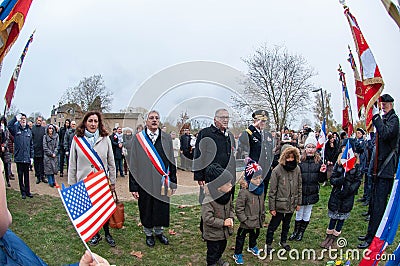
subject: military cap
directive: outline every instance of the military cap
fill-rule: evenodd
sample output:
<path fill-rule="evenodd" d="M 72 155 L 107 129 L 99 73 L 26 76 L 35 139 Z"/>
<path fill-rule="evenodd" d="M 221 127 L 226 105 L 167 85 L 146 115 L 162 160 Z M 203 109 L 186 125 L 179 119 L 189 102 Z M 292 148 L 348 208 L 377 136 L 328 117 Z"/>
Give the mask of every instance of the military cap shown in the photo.
<path fill-rule="evenodd" d="M 252 117 L 255 119 L 263 120 L 267 120 L 268 118 L 268 112 L 264 110 L 259 110 L 255 111 L 252 115 Z"/>
<path fill-rule="evenodd" d="M 385 94 L 380 97 L 380 102 L 394 102 L 394 100 L 389 94 Z"/>
<path fill-rule="evenodd" d="M 364 136 L 365 134 L 365 132 L 363 128 L 357 128 L 357 131 L 361 132 Z"/>

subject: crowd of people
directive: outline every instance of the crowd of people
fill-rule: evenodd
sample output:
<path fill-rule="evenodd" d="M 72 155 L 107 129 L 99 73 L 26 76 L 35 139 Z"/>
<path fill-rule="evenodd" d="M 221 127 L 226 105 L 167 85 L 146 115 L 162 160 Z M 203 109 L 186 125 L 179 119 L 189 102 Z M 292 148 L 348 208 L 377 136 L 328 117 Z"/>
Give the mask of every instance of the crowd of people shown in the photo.
<path fill-rule="evenodd" d="M 19 184 L 22 198 L 31 197 L 29 181 L 29 167 L 33 162 L 37 183 L 48 183 L 52 186 L 56 185 L 55 174 L 63 175 L 64 160 L 67 164 L 68 184 L 72 185 L 80 181 L 93 171 L 105 170 L 109 179 L 111 191 L 115 191 L 116 176 L 129 176 L 129 190 L 137 201 L 146 245 L 153 248 L 157 240 L 165 246 L 171 242 L 164 233 L 164 228 L 170 226 L 170 198 L 178 188 L 177 175 L 178 157 L 181 169 L 193 172 L 194 179 L 199 185 L 199 202 L 201 206 L 200 225 L 201 237 L 207 244 L 207 265 L 230 265 L 222 259 L 229 236 L 233 235 L 234 218 L 239 220 L 233 257 L 235 264 L 243 264 L 245 259 L 243 253 L 246 236 L 249 235 L 248 253 L 258 256 L 261 252 L 257 244 L 260 231 L 265 225 L 266 209 L 272 215 L 266 229 L 265 250 L 268 255 L 273 249 L 274 233 L 282 223 L 279 244 L 284 250 L 291 251 L 290 241 L 301 241 L 311 220 L 313 206 L 318 203 L 320 186 L 329 182 L 331 189 L 327 209 L 328 222 L 325 239 L 319 244 L 323 248 L 332 248 L 341 233 L 354 205 L 355 197 L 364 177 L 363 196 L 359 199 L 369 210 L 364 214 L 369 223 L 367 234 L 359 237 L 361 249 L 368 248 L 377 230 L 383 215 L 391 189 L 398 160 L 399 120 L 393 108 L 394 99 L 385 93 L 380 99 L 382 114 L 378 106 L 374 106 L 372 122 L 376 130 L 367 134 L 363 128 L 357 128 L 355 136 L 349 136 L 345 133 L 328 132 L 323 148 L 318 145 L 319 133 L 306 126 L 298 133 L 292 132 L 287 128 L 280 132 L 269 131 L 267 110 L 257 110 L 252 115 L 253 121 L 237 140 L 228 129 L 230 117 L 229 111 L 225 109 L 216 110 L 213 124 L 201 130 L 194 136 L 190 134 L 189 128 L 183 128 L 179 139 L 176 132 L 167 133 L 166 127 L 160 127 L 160 113 L 152 109 L 145 117 L 145 126 L 139 126 L 135 129 L 116 127 L 111 135 L 106 131 L 100 112 L 88 112 L 77 127 L 75 121 L 67 120 L 61 130 L 52 125 L 42 126 L 42 117 L 38 117 L 35 124 L 30 127 L 27 123 L 25 115 L 20 114 L 8 122 L 1 118 L 2 156 L 6 185 L 11 177 L 8 142 L 13 138 L 14 160 L 17 166 Z M 341 161 L 342 155 L 349 146 L 353 148 L 356 159 L 355 167 L 347 168 Z M 111 235 L 107 222 L 103 227 L 107 243 L 113 248 L 117 244 Z M 236 172 L 237 159 L 244 159 L 245 167 L 242 175 L 237 181 Z M 98 232 L 88 243 L 96 246 L 102 238 Z M 82 150 L 80 142 L 84 142 L 88 147 L 89 153 Z M 291 220 L 295 215 L 293 232 L 289 235 Z M 235 200 L 235 185 L 239 180 L 239 191 Z M 98 158 L 98 166 L 90 160 L 90 156 Z M 10 214 L 6 212 L 8 219 L 7 228 L 10 222 Z"/>

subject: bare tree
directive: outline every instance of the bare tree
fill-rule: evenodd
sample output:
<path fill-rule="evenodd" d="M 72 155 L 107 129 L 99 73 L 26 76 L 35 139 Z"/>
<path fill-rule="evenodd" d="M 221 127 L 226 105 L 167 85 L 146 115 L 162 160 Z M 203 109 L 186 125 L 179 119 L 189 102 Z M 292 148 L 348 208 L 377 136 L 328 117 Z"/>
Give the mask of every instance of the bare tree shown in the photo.
<path fill-rule="evenodd" d="M 326 125 L 327 132 L 332 131 L 336 131 L 336 124 L 337 124 L 333 117 L 333 112 L 331 104 L 331 93 L 329 93 L 325 90 L 322 90 L 324 101 L 324 109 L 325 113 Z M 316 94 L 315 95 L 315 100 L 314 117 L 318 120 L 316 125 L 320 130 L 323 119 L 322 114 L 323 114 L 322 109 L 322 100 L 320 96 L 320 93 Z"/>
<path fill-rule="evenodd" d="M 281 130 L 286 124 L 291 122 L 301 112 L 307 110 L 307 105 L 309 102 L 309 92 L 314 88 L 310 80 L 315 75 L 314 70 L 310 67 L 302 56 L 298 55 L 290 54 L 284 46 L 276 46 L 270 50 L 265 44 L 256 50 L 255 53 L 244 60 L 248 67 L 247 79 L 245 82 L 245 96 L 243 99 L 235 98 L 233 99 L 237 105 L 238 109 L 246 109 L 250 111 L 258 109 L 266 109 L 272 117 L 272 122 L 274 122 L 277 130 Z"/>
<path fill-rule="evenodd" d="M 80 81 L 78 86 L 71 88 L 67 89 L 63 96 L 61 97 L 61 101 L 65 103 L 74 103 L 79 105 L 83 109 L 81 110 L 85 112 L 94 110 L 103 112 L 111 110 L 112 97 L 113 93 L 110 91 L 108 91 L 104 84 L 103 78 L 100 74 L 89 77 L 85 77 Z"/>

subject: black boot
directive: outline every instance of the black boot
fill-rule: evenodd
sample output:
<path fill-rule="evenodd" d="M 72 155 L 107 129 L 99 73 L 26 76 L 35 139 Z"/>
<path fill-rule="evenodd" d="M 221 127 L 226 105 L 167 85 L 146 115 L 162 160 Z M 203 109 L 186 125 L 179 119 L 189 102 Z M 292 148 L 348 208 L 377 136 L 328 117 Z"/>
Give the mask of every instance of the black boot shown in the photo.
<path fill-rule="evenodd" d="M 303 237 L 305 231 L 309 223 L 309 221 L 302 221 L 302 222 L 299 232 L 297 236 L 296 241 L 301 241 Z"/>
<path fill-rule="evenodd" d="M 294 232 L 293 232 L 289 238 L 290 242 L 291 241 L 297 238 L 299 233 L 300 228 L 302 224 L 303 220 L 298 220 L 300 221 L 295 220 Z"/>

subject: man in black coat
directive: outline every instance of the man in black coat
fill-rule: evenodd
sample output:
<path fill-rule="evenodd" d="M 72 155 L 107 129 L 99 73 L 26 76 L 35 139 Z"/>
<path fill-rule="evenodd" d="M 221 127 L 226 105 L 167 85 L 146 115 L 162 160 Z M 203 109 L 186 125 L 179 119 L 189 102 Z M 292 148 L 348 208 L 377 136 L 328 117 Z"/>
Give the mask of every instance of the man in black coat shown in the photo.
<path fill-rule="evenodd" d="M 146 119 L 145 136 L 151 140 L 164 165 L 169 178 L 169 185 L 165 186 L 163 176 L 158 172 L 140 143 L 144 143 L 142 138 L 137 135 L 133 137 L 131 149 L 127 153 L 130 171 L 129 178 L 129 189 L 133 196 L 138 202 L 140 217 L 146 237 L 146 244 L 152 248 L 155 244 L 154 233 L 156 238 L 164 245 L 169 245 L 169 240 L 163 233 L 163 227 L 168 227 L 170 223 L 170 196 L 174 194 L 177 187 L 176 169 L 173 151 L 172 140 L 169 134 L 162 131 L 159 127 L 160 114 L 154 110 L 149 112 Z M 144 134 L 139 132 L 138 134 Z"/>
<path fill-rule="evenodd" d="M 64 163 L 65 161 L 66 151 L 64 147 L 64 140 L 65 134 L 68 130 L 70 127 L 70 119 L 66 119 L 64 123 L 64 126 L 60 128 L 59 135 L 59 142 L 58 149 L 60 157 L 59 163 L 60 177 L 63 177 Z"/>
<path fill-rule="evenodd" d="M 184 134 L 180 136 L 180 141 L 181 161 L 181 166 L 183 170 L 191 170 L 191 166 L 193 158 L 192 148 L 190 144 L 191 138 L 191 136 L 189 128 L 184 128 L 183 130 Z"/>
<path fill-rule="evenodd" d="M 263 170 L 262 175 L 264 182 L 264 190 L 267 191 L 268 189 L 268 185 L 271 173 L 271 167 L 273 159 L 274 140 L 271 133 L 266 130 L 266 124 L 268 120 L 268 115 L 267 111 L 263 110 L 257 110 L 252 114 L 253 120 L 253 124 L 251 125 L 245 130 L 247 134 L 247 139 L 250 148 L 249 155 L 250 158 L 255 161 L 261 166 Z"/>
<path fill-rule="evenodd" d="M 227 131 L 229 120 L 229 112 L 225 109 L 218 109 L 215 113 L 214 124 L 200 131 L 196 140 L 194 158 L 193 167 L 194 175 L 194 179 L 202 188 L 206 182 L 206 170 L 209 165 L 216 163 L 220 165 L 225 169 L 229 171 L 234 178 L 236 175 L 236 164 L 234 156 L 235 142 L 233 134 Z M 232 182 L 233 185 L 235 184 L 236 178 Z M 232 189 L 234 192 L 234 185 Z"/>
<path fill-rule="evenodd" d="M 44 157 L 43 142 L 43 137 L 45 134 L 45 129 L 42 125 L 43 118 L 39 115 L 36 120 L 36 124 L 32 127 L 33 147 L 34 147 L 34 163 L 35 175 L 37 179 L 36 184 L 40 183 L 41 181 L 45 183 L 47 183 L 48 182 L 44 174 L 44 160 L 43 162 Z"/>
<path fill-rule="evenodd" d="M 372 191 L 372 196 L 370 202 L 371 211 L 367 234 L 358 238 L 362 243 L 358 245 L 358 248 L 367 248 L 373 240 L 385 211 L 387 203 L 394 181 L 394 176 L 397 166 L 397 153 L 399 134 L 399 119 L 393 108 L 394 99 L 389 94 L 383 94 L 380 98 L 383 113 L 382 118 L 379 114 L 379 109 L 374 104 L 372 113 L 373 115 L 372 121 L 377 133 L 375 138 L 377 142 L 377 151 L 375 146 L 370 163 L 377 166 L 374 172 Z"/>

